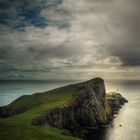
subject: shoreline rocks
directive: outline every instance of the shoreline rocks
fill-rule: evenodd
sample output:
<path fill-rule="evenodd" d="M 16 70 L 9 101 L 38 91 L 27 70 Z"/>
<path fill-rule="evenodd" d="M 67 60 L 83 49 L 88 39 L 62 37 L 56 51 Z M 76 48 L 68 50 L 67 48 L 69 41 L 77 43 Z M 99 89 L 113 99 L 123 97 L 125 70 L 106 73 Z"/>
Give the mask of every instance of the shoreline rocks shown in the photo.
<path fill-rule="evenodd" d="M 43 116 L 43 120 L 41 116 L 33 119 L 32 122 L 33 125 L 42 125 L 47 124 L 51 126 L 59 128 L 61 130 L 67 130 L 70 134 L 71 135 L 75 136 L 80 137 L 87 131 L 89 131 L 107 127 L 108 126 L 109 126 L 111 120 L 113 119 L 114 115 L 118 113 L 118 111 L 124 103 L 128 102 L 127 100 L 118 93 L 112 93 L 106 94 L 104 83 L 103 79 L 98 78 L 97 79 L 93 79 L 89 81 L 85 84 L 84 85 L 80 85 L 78 89 L 76 89 L 78 93 L 77 92 L 77 97 L 68 105 L 60 108 L 56 108 L 52 110 Z"/>
<path fill-rule="evenodd" d="M 124 103 L 129 102 L 119 93 L 112 92 L 107 94 L 106 95 L 106 91 L 103 79 L 99 78 L 95 78 L 88 81 L 82 83 L 74 84 L 63 87 L 50 91 L 46 92 L 45 94 L 53 95 L 54 96 L 63 92 L 67 94 L 68 92 L 66 91 L 72 91 L 73 95 L 73 96 L 72 100 L 70 100 L 62 106 L 58 106 L 52 109 L 40 116 L 33 118 L 31 123 L 36 126 L 41 126 L 46 124 L 60 129 L 60 132 L 65 135 L 70 135 L 78 137 L 82 137 L 89 131 L 95 131 L 102 128 L 110 127 L 110 123 L 114 117 L 114 115 L 118 113 L 118 111 Z M 0 118 L 4 118 L 16 115 L 24 112 L 32 107 L 38 105 L 38 100 L 37 100 L 40 95 L 41 94 L 32 94 L 34 95 L 20 97 L 10 104 L 6 106 L 0 107 Z M 34 102 L 31 103 L 29 97 L 33 98 Z M 26 103 L 27 101 L 28 105 Z"/>

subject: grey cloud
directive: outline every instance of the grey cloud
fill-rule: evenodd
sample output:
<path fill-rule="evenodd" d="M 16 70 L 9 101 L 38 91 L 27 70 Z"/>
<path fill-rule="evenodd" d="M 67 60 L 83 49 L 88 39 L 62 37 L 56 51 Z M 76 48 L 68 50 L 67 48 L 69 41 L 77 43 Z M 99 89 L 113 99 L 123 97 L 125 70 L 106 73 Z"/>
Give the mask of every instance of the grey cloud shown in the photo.
<path fill-rule="evenodd" d="M 139 18 L 140 13 L 138 0 L 130 1 L 132 0 L 81 0 L 77 1 L 71 0 L 65 0 L 61 1 L 59 0 L 47 1 L 45 5 L 44 2 L 46 1 L 40 0 L 40 4 L 44 4 L 42 11 L 40 11 L 40 16 L 48 21 L 48 26 L 42 29 L 42 28 L 31 26 L 25 27 L 25 31 L 23 32 L 11 29 L 5 26 L 0 26 L 0 43 L 0 64 L 1 66 L 0 70 L 4 73 L 8 75 L 8 70 L 12 77 L 17 76 L 24 78 L 24 73 L 26 78 L 31 76 L 31 79 L 35 75 L 42 77 L 53 77 L 58 74 L 58 78 L 75 77 L 80 74 L 86 77 L 94 76 L 107 76 L 116 74 L 121 76 L 122 75 L 127 77 L 130 73 L 132 74 L 130 69 L 134 69 L 134 73 L 140 65 L 140 48 L 139 35 L 140 37 L 139 26 L 140 21 Z M 37 0 L 34 5 L 38 4 Z"/>
<path fill-rule="evenodd" d="M 123 65 L 126 66 L 140 66 L 140 55 L 139 57 L 140 49 L 140 43 L 139 39 L 140 33 L 139 28 L 140 20 L 139 15 L 140 17 L 140 11 L 139 9 L 140 1 L 135 0 L 135 1 L 126 0 L 124 1 L 119 2 L 117 9 L 114 10 L 114 13 L 110 13 L 111 18 L 115 23 L 116 30 L 119 30 L 120 33 L 117 35 L 115 35 L 115 30 L 114 32 L 113 41 L 115 42 L 112 42 L 109 44 L 108 45 L 111 51 L 109 52 L 112 53 L 114 55 L 119 57 L 122 62 Z"/>

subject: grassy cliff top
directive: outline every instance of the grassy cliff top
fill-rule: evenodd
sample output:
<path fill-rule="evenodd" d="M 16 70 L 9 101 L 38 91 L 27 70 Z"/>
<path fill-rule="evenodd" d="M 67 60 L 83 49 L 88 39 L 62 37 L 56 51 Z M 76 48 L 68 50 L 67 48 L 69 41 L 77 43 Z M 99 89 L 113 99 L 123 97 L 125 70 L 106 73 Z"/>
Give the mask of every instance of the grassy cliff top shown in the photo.
<path fill-rule="evenodd" d="M 70 136 L 65 136 L 61 135 L 59 130 L 55 128 L 53 128 L 47 125 L 45 126 L 40 127 L 34 126 L 31 124 L 32 118 L 43 114 L 56 107 L 61 106 L 62 106 L 73 99 L 73 97 L 74 91 L 71 90 L 67 90 L 70 89 L 65 87 L 64 89 L 53 90 L 48 92 L 38 93 L 31 95 L 26 95 L 19 98 L 7 106 L 7 109 L 8 107 L 10 111 L 13 111 L 18 109 L 23 110 L 25 109 L 28 110 L 23 113 L 15 116 L 13 116 L 8 118 L 0 119 L 0 140 L 48 140 L 78 140 L 78 138 L 68 137 Z"/>
<path fill-rule="evenodd" d="M 72 101 L 77 95 L 77 91 L 83 87 L 84 87 L 91 83 L 94 84 L 99 84 L 104 82 L 101 78 L 96 78 L 85 82 L 66 86 L 49 91 L 40 93 L 36 93 L 32 95 L 24 95 L 17 99 L 7 106 L 2 108 L 6 108 L 13 115 L 14 113 L 17 114 L 15 111 L 24 112 L 17 115 L 6 118 L 4 118 L 0 119 L 0 140 L 78 140 L 78 138 L 76 138 L 68 136 L 63 136 L 58 129 L 48 126 L 50 125 L 38 126 L 33 126 L 31 122 L 32 122 L 32 119 L 45 113 L 46 113 L 51 110 L 58 107 L 62 107 Z M 108 98 L 112 98 L 110 94 Z"/>

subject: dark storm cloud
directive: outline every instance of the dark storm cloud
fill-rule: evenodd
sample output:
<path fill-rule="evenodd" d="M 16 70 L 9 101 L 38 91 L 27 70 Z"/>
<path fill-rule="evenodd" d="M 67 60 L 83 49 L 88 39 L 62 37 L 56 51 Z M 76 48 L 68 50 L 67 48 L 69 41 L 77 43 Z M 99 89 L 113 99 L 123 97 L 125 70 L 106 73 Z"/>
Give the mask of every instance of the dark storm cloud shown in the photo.
<path fill-rule="evenodd" d="M 140 38 L 139 40 L 140 34 L 139 26 L 140 24 L 140 8 L 139 10 L 140 1 L 136 0 L 133 1 L 129 0 L 125 0 L 122 2 L 120 2 L 120 4 L 118 4 L 118 9 L 114 10 L 114 13 L 110 14 L 113 21 L 115 22 L 116 26 L 116 30 L 120 30 L 119 36 L 118 34 L 117 36 L 114 30 L 113 42 L 114 41 L 110 47 L 111 52 L 114 56 L 118 56 L 122 62 L 123 65 L 126 66 L 140 66 Z M 120 6 L 122 7 L 119 8 L 119 5 Z M 123 5 L 120 5 L 121 3 Z"/>
<path fill-rule="evenodd" d="M 139 39 L 140 33 L 139 29 L 140 21 L 140 11 L 139 9 L 140 1 L 136 0 L 83 0 L 76 1 L 74 0 L 30 0 L 32 1 L 24 0 L 1 0 L 0 3 L 0 71 L 4 76 L 0 75 L 0 79 L 3 78 L 31 78 L 63 78 L 72 77 L 76 78 L 77 74 L 87 77 L 101 75 L 113 75 L 127 76 L 131 73 L 137 73 L 140 63 L 140 43 Z"/>
<path fill-rule="evenodd" d="M 135 46 L 136 44 L 133 42 L 129 44 L 125 43 L 124 42 L 124 46 L 119 46 L 119 45 L 115 48 L 117 49 L 112 50 L 113 52 L 111 53 L 115 56 L 119 57 L 120 61 L 121 59 L 122 65 L 123 66 L 132 66 L 132 67 L 136 66 L 140 66 L 140 47 L 139 45 Z M 126 46 L 127 44 L 127 48 Z"/>

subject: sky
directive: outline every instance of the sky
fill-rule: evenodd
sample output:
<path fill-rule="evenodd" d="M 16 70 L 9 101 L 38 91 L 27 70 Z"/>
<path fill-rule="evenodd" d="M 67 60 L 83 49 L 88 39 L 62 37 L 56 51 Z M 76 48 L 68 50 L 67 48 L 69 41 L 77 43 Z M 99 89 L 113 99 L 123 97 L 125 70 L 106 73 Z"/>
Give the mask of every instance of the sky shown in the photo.
<path fill-rule="evenodd" d="M 80 79 L 89 79 L 95 77 L 101 77 L 107 79 L 133 79 L 140 80 L 140 26 L 140 7 L 139 9 L 140 1 L 138 0 L 65 0 L 0 0 L 0 80 L 6 80 L 11 79 L 15 80 L 30 79 L 41 79 L 52 80 L 59 79 L 63 80 Z"/>

